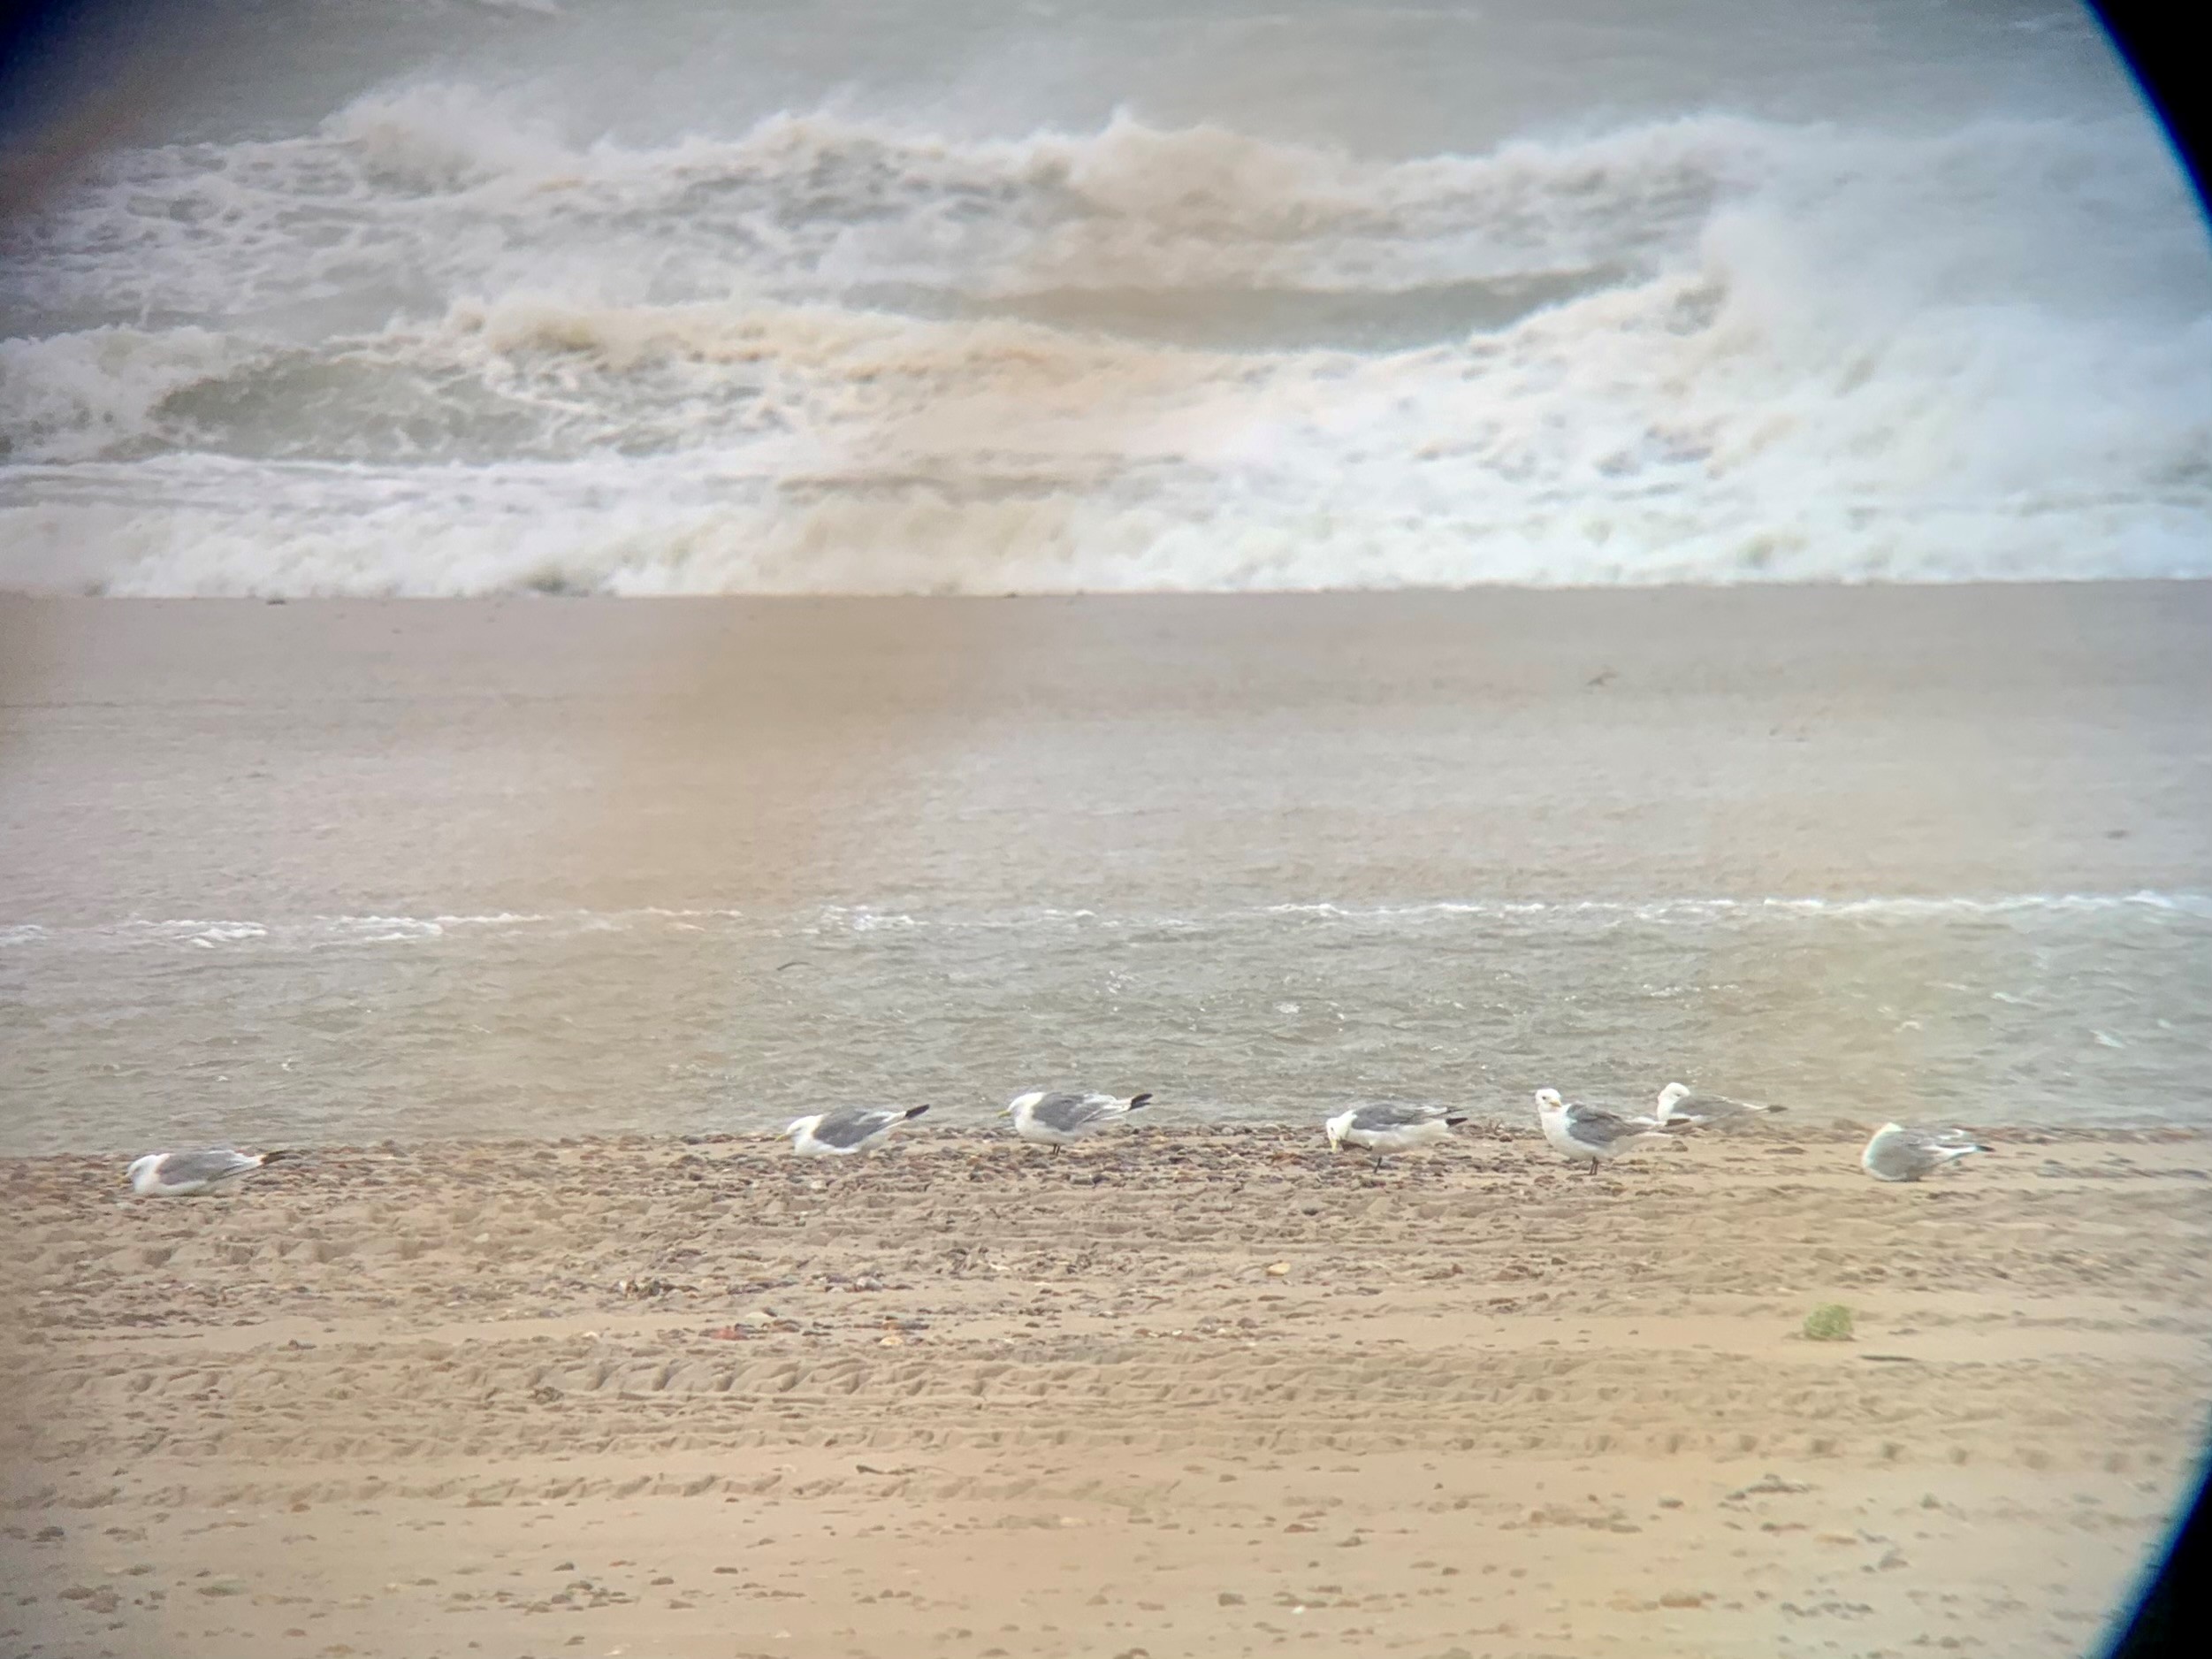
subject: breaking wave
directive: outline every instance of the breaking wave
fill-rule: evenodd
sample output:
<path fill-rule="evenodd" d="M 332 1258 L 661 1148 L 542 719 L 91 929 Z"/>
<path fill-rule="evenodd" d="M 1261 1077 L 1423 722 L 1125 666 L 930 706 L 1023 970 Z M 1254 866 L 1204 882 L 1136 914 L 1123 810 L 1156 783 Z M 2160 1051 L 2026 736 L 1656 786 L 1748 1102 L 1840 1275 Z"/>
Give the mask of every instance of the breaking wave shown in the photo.
<path fill-rule="evenodd" d="M 369 96 L 307 134 L 130 151 L 61 203 L 4 233 L 13 337 L 0 346 L 0 584 L 123 593 L 960 592 L 1377 587 L 1423 585 L 2070 578 L 2212 574 L 2212 265 L 2177 175 L 2142 123 L 1982 119 L 1931 136 L 1700 115 L 1463 154 L 1374 160 L 1207 126 L 1168 129 L 1122 114 L 1097 131 L 968 141 L 828 113 L 776 116 L 739 137 L 576 146 L 495 96 L 450 84 Z"/>

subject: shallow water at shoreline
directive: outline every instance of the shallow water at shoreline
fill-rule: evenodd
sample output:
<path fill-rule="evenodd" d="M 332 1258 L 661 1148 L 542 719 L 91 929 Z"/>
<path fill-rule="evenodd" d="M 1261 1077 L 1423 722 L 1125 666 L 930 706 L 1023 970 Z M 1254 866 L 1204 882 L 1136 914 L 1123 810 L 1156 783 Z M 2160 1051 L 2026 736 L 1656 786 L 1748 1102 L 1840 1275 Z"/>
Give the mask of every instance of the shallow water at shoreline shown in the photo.
<path fill-rule="evenodd" d="M 1087 911 L 936 916 L 844 908 L 776 920 L 720 912 L 329 918 L 293 924 L 189 921 L 12 933 L 0 947 L 0 986 L 21 1051 L 2 1149 L 11 1151 L 216 1136 L 239 1123 L 279 1143 L 766 1128 L 836 1101 L 931 1101 L 938 1123 L 975 1122 L 1022 1087 L 1072 1083 L 1156 1091 L 1159 1121 L 1316 1121 L 1348 1098 L 1380 1096 L 1447 1101 L 1481 1116 L 1522 1117 L 1529 1089 L 1550 1082 L 1601 1100 L 1639 1105 L 1673 1076 L 1776 1102 L 1819 1120 L 1932 1117 L 2022 1125 L 2135 1127 L 2212 1122 L 2196 1063 L 2212 1040 L 2212 1013 L 2197 991 L 2212 970 L 2212 896 L 2015 900 L 1420 906 L 1366 910 L 1293 904 L 1189 916 L 1118 916 Z"/>
<path fill-rule="evenodd" d="M 955 1127 L 1041 1083 L 1155 1090 L 1160 1122 L 1315 1121 L 1351 1097 L 1405 1096 L 1515 1118 L 1537 1085 L 1641 1106 L 1670 1078 L 1777 1103 L 1821 1123 L 1946 1116 L 1984 1124 L 2190 1126 L 2212 1120 L 2201 1061 L 2212 1039 L 2212 763 L 2198 711 L 2212 700 L 2206 589 L 2178 587 L 1042 601 L 0 605 L 0 1047 L 7 1054 L 0 1150 L 763 1128 L 832 1101 L 927 1101 Z"/>

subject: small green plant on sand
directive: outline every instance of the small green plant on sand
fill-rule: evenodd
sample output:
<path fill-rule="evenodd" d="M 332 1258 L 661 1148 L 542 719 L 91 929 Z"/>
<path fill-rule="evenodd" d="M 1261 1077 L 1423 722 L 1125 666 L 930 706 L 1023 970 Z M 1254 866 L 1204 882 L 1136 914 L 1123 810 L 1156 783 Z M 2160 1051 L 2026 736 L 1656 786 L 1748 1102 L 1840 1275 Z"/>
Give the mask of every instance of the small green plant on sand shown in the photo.
<path fill-rule="evenodd" d="M 1803 1334 L 1807 1340 L 1819 1342 L 1850 1341 L 1852 1336 L 1853 1317 L 1850 1309 L 1841 1304 L 1828 1304 L 1815 1306 L 1804 1320 Z"/>

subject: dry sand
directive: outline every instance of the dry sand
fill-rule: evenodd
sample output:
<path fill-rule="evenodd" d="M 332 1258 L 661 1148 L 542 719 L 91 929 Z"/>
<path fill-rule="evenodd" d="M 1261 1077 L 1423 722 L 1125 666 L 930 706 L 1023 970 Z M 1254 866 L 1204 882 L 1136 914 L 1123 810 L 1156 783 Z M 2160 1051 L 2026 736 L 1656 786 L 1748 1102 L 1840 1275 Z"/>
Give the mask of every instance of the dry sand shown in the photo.
<path fill-rule="evenodd" d="M 1806 1125 L 1655 1151 L 1594 1180 L 1574 1175 L 1529 1135 L 1474 1136 L 1382 1171 L 1324 1153 L 1316 1131 L 1146 1129 L 1068 1155 L 924 1130 L 873 1158 L 823 1165 L 729 1138 L 332 1150 L 271 1172 L 232 1200 L 126 1201 L 116 1160 L 66 1156 L 5 1164 L 7 1474 L 0 1653 L 53 1655 L 2071 1655 L 2086 1651 L 2158 1541 L 2190 1472 L 2212 1396 L 2212 1143 L 2013 1135 L 1955 1178 L 1892 1189 L 1865 1181 L 1842 1134 Z M 1804 1314 L 1829 1300 L 1856 1310 L 1856 1341 L 1804 1341 Z"/>

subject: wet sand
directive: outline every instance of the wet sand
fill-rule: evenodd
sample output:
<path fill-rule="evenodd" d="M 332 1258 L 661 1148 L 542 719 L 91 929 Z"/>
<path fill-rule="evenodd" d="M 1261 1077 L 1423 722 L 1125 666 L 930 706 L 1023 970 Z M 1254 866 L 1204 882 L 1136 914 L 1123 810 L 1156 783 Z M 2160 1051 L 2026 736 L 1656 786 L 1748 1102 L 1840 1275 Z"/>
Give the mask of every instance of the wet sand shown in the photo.
<path fill-rule="evenodd" d="M 821 1655 L 2077 1655 L 2088 1648 L 2174 1511 L 2212 1402 L 2212 1143 L 2013 1133 L 1955 1177 L 1895 1189 L 1865 1181 L 1841 1129 L 1804 1123 L 1655 1151 L 1586 1180 L 1524 1133 L 1487 1132 L 1376 1172 L 1306 1132 L 1148 1128 L 1065 1155 L 919 1127 L 884 1155 L 825 1165 L 735 1138 L 333 1149 L 275 1169 L 233 1199 L 156 1202 L 118 1197 L 115 1159 L 65 1156 L 4 1164 L 7 1434 L 0 1654 Z M 1804 1313 L 1827 1301 L 1855 1310 L 1853 1341 L 1804 1341 Z"/>

